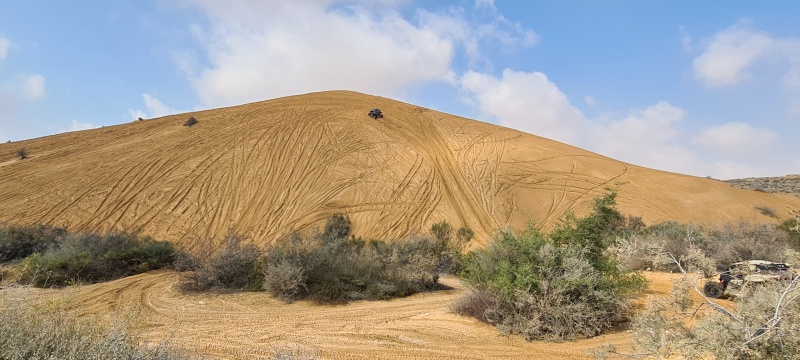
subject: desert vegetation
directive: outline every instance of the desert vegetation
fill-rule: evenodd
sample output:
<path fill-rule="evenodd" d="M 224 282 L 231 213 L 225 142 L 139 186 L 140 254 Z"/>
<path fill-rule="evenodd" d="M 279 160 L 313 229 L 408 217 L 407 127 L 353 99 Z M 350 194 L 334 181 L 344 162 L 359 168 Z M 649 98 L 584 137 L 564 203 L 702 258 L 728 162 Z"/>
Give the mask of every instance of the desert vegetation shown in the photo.
<path fill-rule="evenodd" d="M 615 209 L 616 192 L 610 191 L 606 195 L 595 200 L 592 213 L 585 217 L 568 216 L 552 233 L 542 233 L 532 226 L 517 234 L 511 230 L 503 231 L 488 248 L 469 255 L 463 275 L 472 288 L 468 294 L 453 305 L 454 311 L 494 325 L 506 333 L 520 334 L 527 339 L 560 340 L 594 336 L 629 319 L 630 313 L 627 300 L 636 290 L 644 288 L 647 282 L 637 273 L 623 270 L 614 258 L 606 255 L 605 249 L 613 239 L 610 235 L 624 230 L 629 222 Z"/>
<path fill-rule="evenodd" d="M 41 287 L 56 287 L 80 283 L 89 283 L 110 280 L 172 265 L 175 249 L 171 243 L 152 239 L 134 232 L 111 232 L 100 234 L 87 232 L 71 233 L 61 228 L 39 225 L 41 226 L 11 226 L 0 229 L 0 263 L 21 259 L 6 276 L 12 277 L 16 282 Z"/>
<path fill-rule="evenodd" d="M 637 232 L 617 237 L 615 242 L 609 249 L 620 263 L 630 269 L 638 270 L 647 269 L 677 272 L 691 251 L 698 251 L 713 264 L 708 272 L 724 270 L 736 262 L 753 259 L 761 259 L 779 262 L 787 262 L 797 248 L 793 246 L 792 233 L 789 229 L 791 221 L 785 221 L 784 225 L 776 226 L 772 224 L 756 224 L 744 221 L 702 226 L 672 222 L 665 222 L 652 225 Z M 668 261 L 657 263 L 651 255 L 655 253 L 668 253 L 673 255 L 679 263 Z"/>
<path fill-rule="evenodd" d="M 379 300 L 407 296 L 414 293 L 438 289 L 439 273 L 457 268 L 460 263 L 460 253 L 450 240 L 453 235 L 451 226 L 444 222 L 434 226 L 439 231 L 435 237 L 418 236 L 403 240 L 387 242 L 357 238 L 350 233 L 351 221 L 346 214 L 334 214 L 327 221 L 323 230 L 312 230 L 306 236 L 296 232 L 261 250 L 247 241 L 245 237 L 232 232 L 228 234 L 218 250 L 194 252 L 180 255 L 175 267 L 185 271 L 182 287 L 187 290 L 206 290 L 214 288 L 257 291 L 262 289 L 274 296 L 288 302 L 307 299 L 320 303 L 337 304 L 355 300 Z M 463 227 L 458 238 L 468 241 L 472 231 Z"/>
<path fill-rule="evenodd" d="M 707 257 L 696 246 L 692 246 L 682 258 L 666 252 L 649 254 L 655 263 L 672 263 L 683 275 L 674 284 L 667 297 L 649 299 L 645 308 L 632 322 L 633 338 L 631 352 L 620 352 L 611 344 L 595 350 L 597 358 L 629 357 L 662 359 L 685 358 L 745 359 L 785 359 L 796 358 L 800 348 L 800 305 L 797 301 L 800 277 L 786 281 L 762 284 L 749 290 L 747 294 L 738 298 L 736 307 L 725 307 L 704 296 L 698 285 L 704 282 L 702 273 L 715 261 Z"/>
<path fill-rule="evenodd" d="M 725 182 L 737 187 L 744 189 L 758 191 L 768 193 L 789 193 L 800 197 L 800 174 L 777 177 L 747 178 L 726 180 Z"/>
<path fill-rule="evenodd" d="M 229 230 L 220 243 L 209 239 L 199 239 L 194 251 L 177 253 L 175 264 L 177 270 L 182 271 L 183 279 L 180 285 L 182 289 L 190 291 L 205 291 L 213 288 L 222 289 L 257 291 L 262 287 L 262 276 L 260 257 L 261 250 L 253 244 L 243 235 L 238 233 L 234 230 Z"/>
<path fill-rule="evenodd" d="M 119 318 L 110 323 L 96 318 L 79 318 L 69 314 L 58 302 L 45 302 L 31 305 L 24 301 L 0 298 L 0 358 L 11 360 L 36 359 L 64 359 L 155 360 L 190 359 L 191 357 L 163 342 L 153 344 L 140 337 L 130 326 L 129 320 Z"/>

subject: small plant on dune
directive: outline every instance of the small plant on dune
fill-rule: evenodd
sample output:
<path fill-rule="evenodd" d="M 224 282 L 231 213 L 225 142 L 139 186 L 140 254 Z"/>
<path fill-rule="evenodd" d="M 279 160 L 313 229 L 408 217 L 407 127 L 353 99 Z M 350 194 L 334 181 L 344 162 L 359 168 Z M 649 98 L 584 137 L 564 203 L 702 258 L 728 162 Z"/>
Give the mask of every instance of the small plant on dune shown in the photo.
<path fill-rule="evenodd" d="M 193 116 L 184 122 L 183 126 L 190 127 L 198 123 L 198 120 L 194 117 Z"/>
<path fill-rule="evenodd" d="M 433 224 L 431 227 L 430 231 L 434 238 L 440 241 L 450 241 L 453 235 L 453 228 L 447 221 L 443 220 Z"/>
<path fill-rule="evenodd" d="M 26 149 L 25 148 L 21 148 L 16 152 L 16 156 L 21 160 L 29 158 L 28 157 L 28 153 Z"/>
<path fill-rule="evenodd" d="M 766 216 L 768 216 L 774 218 L 778 218 L 774 208 L 764 205 L 760 206 L 756 206 L 755 209 L 760 213 Z"/>
<path fill-rule="evenodd" d="M 457 230 L 456 235 L 456 243 L 461 247 L 465 246 L 471 241 L 474 236 L 474 231 L 468 227 L 462 226 Z"/>

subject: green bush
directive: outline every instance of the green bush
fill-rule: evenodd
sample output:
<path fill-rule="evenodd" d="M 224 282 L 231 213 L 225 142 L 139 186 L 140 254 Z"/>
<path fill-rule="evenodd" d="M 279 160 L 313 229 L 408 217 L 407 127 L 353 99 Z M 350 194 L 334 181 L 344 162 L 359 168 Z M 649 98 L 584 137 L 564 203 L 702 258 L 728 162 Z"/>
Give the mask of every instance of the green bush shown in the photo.
<path fill-rule="evenodd" d="M 215 288 L 256 291 L 261 290 L 263 275 L 260 260 L 261 250 L 252 243 L 248 243 L 246 237 L 230 230 L 223 240 L 221 246 L 209 242 L 206 247 L 192 254 L 183 253 L 179 257 L 182 263 L 191 263 L 184 268 L 192 271 L 182 272 L 183 280 L 180 285 L 183 290 L 200 291 Z"/>
<path fill-rule="evenodd" d="M 38 305 L 32 306 L 15 303 L 2 303 L 0 307 L 0 359 L 16 360 L 31 359 L 67 359 L 154 360 L 189 359 L 190 357 L 174 349 L 166 342 L 155 344 L 150 343 L 132 333 L 127 322 L 119 321 L 112 324 L 106 324 L 93 319 L 82 319 L 71 316 L 62 309 Z"/>
<path fill-rule="evenodd" d="M 175 251 L 170 243 L 156 240 L 133 232 L 110 232 L 102 235 L 86 232 L 77 234 L 69 234 L 61 238 L 56 244 L 51 246 L 43 253 L 37 253 L 27 257 L 17 265 L 21 282 L 41 287 L 56 287 L 79 283 L 89 283 L 111 280 L 169 266 L 172 262 Z"/>
<path fill-rule="evenodd" d="M 0 228 L 0 262 L 22 259 L 35 253 L 43 253 L 51 246 L 55 244 L 68 233 L 65 229 L 46 225 L 40 225 L 38 226 L 11 226 L 4 228 Z"/>
<path fill-rule="evenodd" d="M 518 235 L 511 231 L 501 231 L 489 248 L 477 251 L 469 257 L 462 275 L 474 291 L 455 303 L 453 310 L 496 326 L 504 332 L 522 335 L 528 339 L 564 340 L 582 336 L 594 336 L 630 318 L 626 299 L 635 291 L 645 287 L 646 283 L 641 274 L 624 271 L 605 251 L 610 238 L 617 232 L 627 229 L 626 220 L 615 208 L 615 192 L 611 191 L 607 195 L 595 201 L 592 213 L 583 219 L 570 215 L 553 233 L 545 234 L 531 226 Z"/>

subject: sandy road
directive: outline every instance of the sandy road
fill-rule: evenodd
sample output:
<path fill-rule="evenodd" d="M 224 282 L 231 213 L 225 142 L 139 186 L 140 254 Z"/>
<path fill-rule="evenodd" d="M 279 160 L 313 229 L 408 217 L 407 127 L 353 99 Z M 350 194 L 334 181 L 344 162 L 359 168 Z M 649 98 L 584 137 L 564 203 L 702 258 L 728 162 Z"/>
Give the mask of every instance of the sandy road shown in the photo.
<path fill-rule="evenodd" d="M 590 339 L 562 343 L 528 342 L 517 336 L 503 336 L 494 328 L 470 318 L 459 316 L 449 311 L 450 304 L 466 290 L 456 278 L 445 277 L 441 281 L 453 289 L 386 301 L 364 301 L 338 306 L 321 306 L 306 302 L 285 304 L 262 293 L 183 293 L 176 288 L 180 276 L 173 271 L 161 270 L 105 283 L 57 290 L 37 289 L 0 289 L 0 298 L 11 298 L 22 291 L 30 298 L 60 299 L 78 315 L 107 316 L 114 314 L 136 312 L 134 325 L 141 329 L 145 337 L 158 341 L 169 339 L 174 344 L 191 352 L 226 359 L 245 359 L 267 357 L 276 346 L 298 346 L 320 350 L 323 359 L 589 359 L 588 350 L 609 342 L 624 348 L 629 341 L 629 333 L 622 330 Z M 651 280 L 650 295 L 663 295 L 668 291 L 676 274 L 648 273 L 647 277 Z"/>

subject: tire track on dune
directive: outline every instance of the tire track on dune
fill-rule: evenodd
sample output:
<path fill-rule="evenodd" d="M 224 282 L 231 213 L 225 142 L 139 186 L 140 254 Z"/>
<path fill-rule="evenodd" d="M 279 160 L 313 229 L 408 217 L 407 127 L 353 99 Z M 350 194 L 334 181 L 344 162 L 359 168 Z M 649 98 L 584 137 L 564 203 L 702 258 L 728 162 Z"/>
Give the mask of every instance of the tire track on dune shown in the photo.
<path fill-rule="evenodd" d="M 473 226 L 485 236 L 492 233 L 497 227 L 494 219 L 490 216 L 488 211 L 481 205 L 480 196 L 475 194 L 475 189 L 467 183 L 459 165 L 455 159 L 451 150 L 435 126 L 431 124 L 429 119 L 405 116 L 395 121 L 388 119 L 384 121 L 389 128 L 399 133 L 424 154 L 433 167 L 435 176 L 441 185 L 439 189 L 443 190 L 463 225 Z M 411 125 L 412 129 L 405 127 L 406 124 Z"/>

